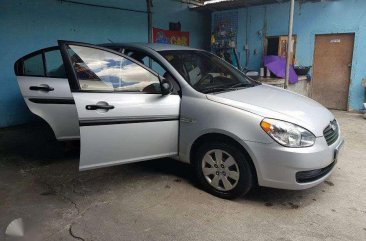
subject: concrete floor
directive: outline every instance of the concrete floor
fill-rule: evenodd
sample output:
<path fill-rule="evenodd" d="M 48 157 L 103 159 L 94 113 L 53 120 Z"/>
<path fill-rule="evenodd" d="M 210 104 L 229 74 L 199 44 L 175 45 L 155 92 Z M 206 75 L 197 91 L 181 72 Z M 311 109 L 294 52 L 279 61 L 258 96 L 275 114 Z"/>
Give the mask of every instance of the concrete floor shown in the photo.
<path fill-rule="evenodd" d="M 0 240 L 12 240 L 4 235 L 5 229 L 13 219 L 23 218 L 27 237 L 34 236 L 36 240 L 212 240 L 366 240 L 366 120 L 362 119 L 361 115 L 343 112 L 335 112 L 341 126 L 346 143 L 333 175 L 324 183 L 312 189 L 301 191 L 291 191 L 261 188 L 240 199 L 232 201 L 219 199 L 200 190 L 194 184 L 189 166 L 169 159 L 165 159 L 82 172 L 78 172 L 78 148 L 74 146 L 65 149 L 62 143 L 55 141 L 49 128 L 43 125 L 27 126 L 0 130 Z"/>

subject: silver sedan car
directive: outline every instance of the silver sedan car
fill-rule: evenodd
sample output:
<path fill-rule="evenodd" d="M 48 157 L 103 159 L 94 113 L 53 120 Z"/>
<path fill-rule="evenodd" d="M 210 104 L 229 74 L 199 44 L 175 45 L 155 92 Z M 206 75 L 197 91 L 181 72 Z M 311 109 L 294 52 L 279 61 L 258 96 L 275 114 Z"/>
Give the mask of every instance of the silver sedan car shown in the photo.
<path fill-rule="evenodd" d="M 108 44 L 100 46 L 60 40 L 58 46 L 39 50 L 21 58 L 15 64 L 15 71 L 22 94 L 30 110 L 45 120 L 52 128 L 58 140 L 80 139 L 80 171 L 165 157 L 170 157 L 191 164 L 201 187 L 210 193 L 223 198 L 234 198 L 244 194 L 256 185 L 287 189 L 303 189 L 312 187 L 324 181 L 331 173 L 337 161 L 337 155 L 343 143 L 338 124 L 331 112 L 313 100 L 289 91 L 255 82 L 231 65 L 211 53 L 199 49 L 163 44 Z"/>

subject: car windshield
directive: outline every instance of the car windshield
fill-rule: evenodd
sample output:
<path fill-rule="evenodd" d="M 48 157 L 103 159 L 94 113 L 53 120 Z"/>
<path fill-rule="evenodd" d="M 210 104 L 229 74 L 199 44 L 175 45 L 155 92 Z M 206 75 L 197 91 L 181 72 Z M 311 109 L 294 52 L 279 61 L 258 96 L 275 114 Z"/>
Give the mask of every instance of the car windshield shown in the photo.
<path fill-rule="evenodd" d="M 169 61 L 172 65 L 185 79 L 193 88 L 202 93 L 209 93 L 229 91 L 256 86 L 258 83 L 248 78 L 240 71 L 215 55 L 205 51 L 195 50 L 172 50 L 168 51 L 163 51 L 159 52 L 163 57 Z"/>

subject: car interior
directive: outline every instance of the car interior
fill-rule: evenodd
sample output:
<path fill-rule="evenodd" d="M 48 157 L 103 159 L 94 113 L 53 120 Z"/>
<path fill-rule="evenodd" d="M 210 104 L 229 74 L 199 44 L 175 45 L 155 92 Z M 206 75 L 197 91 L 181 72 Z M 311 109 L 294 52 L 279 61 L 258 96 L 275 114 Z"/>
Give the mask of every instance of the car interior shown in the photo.
<path fill-rule="evenodd" d="M 156 61 L 145 53 L 139 51 L 127 49 L 123 49 L 123 53 L 132 58 L 138 61 L 144 65 L 155 71 L 157 73 L 167 81 L 173 86 L 173 90 L 172 94 L 179 94 L 180 92 L 180 87 L 178 83 L 171 74 Z M 151 86 L 147 86 L 148 90 L 150 88 L 158 88 Z"/>

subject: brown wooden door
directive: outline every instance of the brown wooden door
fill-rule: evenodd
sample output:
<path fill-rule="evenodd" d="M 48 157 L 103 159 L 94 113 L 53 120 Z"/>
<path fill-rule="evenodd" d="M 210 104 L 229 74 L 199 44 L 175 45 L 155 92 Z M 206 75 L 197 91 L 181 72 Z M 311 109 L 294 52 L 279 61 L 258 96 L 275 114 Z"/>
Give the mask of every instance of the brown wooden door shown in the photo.
<path fill-rule="evenodd" d="M 348 102 L 349 87 L 351 72 L 352 61 L 354 42 L 354 34 L 333 34 L 331 35 L 316 35 L 315 42 L 314 60 L 313 69 L 312 94 L 311 93 L 312 98 L 327 107 L 332 109 L 347 110 Z"/>

